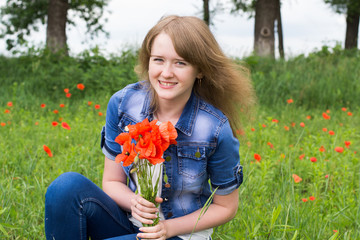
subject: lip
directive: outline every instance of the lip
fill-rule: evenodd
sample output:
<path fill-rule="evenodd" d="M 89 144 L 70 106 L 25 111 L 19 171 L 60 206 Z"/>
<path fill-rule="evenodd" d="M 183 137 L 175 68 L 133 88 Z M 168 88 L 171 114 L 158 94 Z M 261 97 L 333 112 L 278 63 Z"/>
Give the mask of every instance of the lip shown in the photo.
<path fill-rule="evenodd" d="M 168 89 L 174 88 L 177 84 L 177 82 L 164 81 L 158 80 L 159 85 L 161 88 Z"/>

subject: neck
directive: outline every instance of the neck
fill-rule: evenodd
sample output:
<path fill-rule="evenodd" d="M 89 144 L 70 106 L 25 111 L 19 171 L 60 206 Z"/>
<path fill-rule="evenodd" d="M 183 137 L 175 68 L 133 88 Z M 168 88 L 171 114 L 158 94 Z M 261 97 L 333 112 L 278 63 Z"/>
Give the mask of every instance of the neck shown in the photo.
<path fill-rule="evenodd" d="M 181 115 L 186 103 L 185 104 L 173 103 L 171 101 L 161 100 L 163 101 L 159 101 L 159 103 L 157 111 L 155 112 L 155 116 L 159 121 L 164 122 L 169 121 L 175 126 L 179 119 Z"/>

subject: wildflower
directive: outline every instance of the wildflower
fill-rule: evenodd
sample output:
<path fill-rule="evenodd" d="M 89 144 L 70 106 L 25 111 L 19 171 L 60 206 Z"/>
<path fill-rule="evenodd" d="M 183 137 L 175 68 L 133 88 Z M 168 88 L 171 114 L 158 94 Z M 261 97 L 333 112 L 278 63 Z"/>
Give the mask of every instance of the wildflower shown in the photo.
<path fill-rule="evenodd" d="M 328 133 L 331 135 L 334 135 L 335 134 L 334 131 L 330 130 Z"/>
<path fill-rule="evenodd" d="M 326 113 L 330 113 L 330 112 L 329 108 L 327 111 L 326 109 Z"/>
<path fill-rule="evenodd" d="M 306 198 L 302 198 L 303 203 L 304 202 L 307 202 L 308 200 Z"/>
<path fill-rule="evenodd" d="M 344 148 L 342 147 L 335 147 L 335 151 L 339 153 L 342 153 L 344 150 Z"/>
<path fill-rule="evenodd" d="M 319 149 L 320 152 L 325 152 L 325 150 L 324 146 L 321 146 Z"/>
<path fill-rule="evenodd" d="M 87 106 L 90 106 L 92 105 L 92 102 L 90 101 L 89 100 L 87 104 L 89 105 Z"/>
<path fill-rule="evenodd" d="M 295 121 L 294 123 L 293 121 L 291 124 L 292 127 L 295 127 L 296 125 Z"/>
<path fill-rule="evenodd" d="M 43 145 L 44 152 L 45 151 L 48 155 L 49 157 L 53 157 L 53 155 L 49 147 L 45 145 Z"/>
<path fill-rule="evenodd" d="M 77 88 L 80 90 L 84 90 L 85 87 L 84 84 L 80 83 L 78 85 L 77 83 Z"/>
<path fill-rule="evenodd" d="M 39 123 L 37 122 L 35 122 L 36 127 Z"/>
<path fill-rule="evenodd" d="M 58 124 L 58 122 L 54 121 L 52 123 L 53 126 L 57 126 Z"/>
<path fill-rule="evenodd" d="M 327 128 L 325 128 L 321 129 L 325 132 L 327 132 Z"/>
<path fill-rule="evenodd" d="M 348 112 L 347 114 L 348 116 L 352 116 L 352 112 Z"/>
<path fill-rule="evenodd" d="M 289 104 L 293 103 L 293 99 L 288 99 L 287 102 Z"/>
<path fill-rule="evenodd" d="M 44 103 L 40 105 L 41 108 L 45 108 L 46 107 L 46 103 L 45 105 Z"/>
<path fill-rule="evenodd" d="M 340 109 L 345 112 L 346 110 L 347 112 L 347 108 L 344 107 Z"/>
<path fill-rule="evenodd" d="M 350 141 L 345 141 L 345 147 L 348 148 L 349 148 L 349 147 L 351 143 Z"/>
<path fill-rule="evenodd" d="M 13 105 L 13 103 L 12 102 L 8 102 L 7 105 L 7 106 L 12 107 Z"/>
<path fill-rule="evenodd" d="M 241 136 L 245 134 L 245 131 L 241 129 L 237 129 L 236 132 L 236 134 Z"/>
<path fill-rule="evenodd" d="M 328 173 L 327 175 L 325 175 L 326 180 L 329 176 Z"/>
<path fill-rule="evenodd" d="M 255 131 L 255 128 L 251 128 L 251 131 Z"/>
<path fill-rule="evenodd" d="M 287 131 L 289 131 L 289 127 L 288 126 L 284 126 L 284 129 Z"/>
<path fill-rule="evenodd" d="M 62 122 L 61 126 L 65 129 L 70 130 L 71 129 L 69 125 L 65 122 Z"/>
<path fill-rule="evenodd" d="M 305 127 L 305 125 L 302 121 L 300 124 L 301 127 Z"/>
<path fill-rule="evenodd" d="M 264 124 L 262 124 L 262 127 L 265 128 L 267 126 Z"/>
<path fill-rule="evenodd" d="M 276 119 L 272 119 L 272 122 L 278 123 L 279 121 Z"/>
<path fill-rule="evenodd" d="M 314 201 L 315 199 L 315 197 L 314 196 L 310 196 L 309 199 L 309 200 Z"/>
<path fill-rule="evenodd" d="M 65 104 L 60 104 L 59 106 L 60 108 L 64 108 L 65 106 Z"/>
<path fill-rule="evenodd" d="M 1 121 L 1 125 L 2 127 L 6 126 L 6 123 L 2 122 Z"/>
<path fill-rule="evenodd" d="M 101 116 L 104 114 L 102 112 L 98 112 L 98 115 Z"/>
<path fill-rule="evenodd" d="M 58 114 L 59 111 L 55 109 L 53 112 L 55 113 L 53 114 Z"/>
<path fill-rule="evenodd" d="M 316 162 L 317 160 L 317 158 L 315 157 L 311 157 L 310 160 L 312 162 Z"/>
<path fill-rule="evenodd" d="M 306 119 L 310 120 L 311 118 L 311 116 L 309 114 L 307 117 L 306 115 Z"/>
<path fill-rule="evenodd" d="M 93 107 L 96 109 L 100 109 L 100 105 L 98 104 L 97 104 Z"/>
<path fill-rule="evenodd" d="M 273 148 L 273 144 L 271 142 L 267 142 L 267 145 L 271 148 Z"/>
<path fill-rule="evenodd" d="M 261 161 L 261 156 L 259 154 L 255 153 L 254 155 L 254 159 L 259 162 Z"/>
<path fill-rule="evenodd" d="M 339 231 L 337 230 L 333 230 L 334 233 L 337 233 Z"/>
<path fill-rule="evenodd" d="M 301 154 L 299 157 L 300 161 L 301 160 L 305 157 L 305 154 Z"/>
<path fill-rule="evenodd" d="M 71 93 L 66 93 L 66 97 L 69 98 L 71 97 Z"/>
<path fill-rule="evenodd" d="M 69 89 L 67 88 L 65 88 L 64 91 L 66 94 L 69 93 Z"/>
<path fill-rule="evenodd" d="M 329 120 L 331 118 L 328 114 L 324 113 L 322 113 L 322 115 L 325 120 Z"/>
<path fill-rule="evenodd" d="M 4 113 L 6 114 L 10 113 L 10 110 L 6 109 L 5 109 Z"/>
<path fill-rule="evenodd" d="M 302 178 L 295 174 L 292 174 L 292 176 L 294 180 L 295 183 L 298 183 L 302 181 Z"/>

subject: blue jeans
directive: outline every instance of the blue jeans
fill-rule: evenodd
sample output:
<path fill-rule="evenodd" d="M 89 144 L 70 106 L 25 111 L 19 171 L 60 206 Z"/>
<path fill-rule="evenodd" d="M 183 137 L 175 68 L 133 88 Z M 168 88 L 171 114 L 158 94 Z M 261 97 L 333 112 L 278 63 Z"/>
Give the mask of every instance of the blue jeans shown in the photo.
<path fill-rule="evenodd" d="M 139 231 L 137 227 L 132 224 L 128 219 L 128 214 L 123 210 L 100 188 L 88 179 L 80 174 L 72 172 L 68 172 L 61 175 L 51 183 L 47 190 L 45 197 L 45 226 L 46 240 L 54 239 L 58 240 L 67 239 L 74 239 L 87 240 L 90 236 L 92 240 L 112 238 L 110 240 L 135 240 L 136 236 Z M 172 240 L 181 239 L 175 236 Z"/>

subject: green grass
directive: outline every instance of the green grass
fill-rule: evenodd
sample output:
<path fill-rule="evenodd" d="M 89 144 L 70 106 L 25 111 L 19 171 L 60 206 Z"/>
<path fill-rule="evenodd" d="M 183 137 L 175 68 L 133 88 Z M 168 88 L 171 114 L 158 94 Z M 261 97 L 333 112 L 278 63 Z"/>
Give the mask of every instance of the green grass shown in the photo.
<path fill-rule="evenodd" d="M 284 103 L 282 107 L 276 110 L 266 108 L 260 109 L 252 123 L 245 124 L 245 134 L 242 138 L 241 153 L 241 162 L 244 166 L 244 182 L 240 188 L 240 203 L 238 213 L 233 221 L 216 229 L 215 239 L 291 239 L 296 235 L 295 239 L 328 239 L 334 234 L 333 230 L 338 230 L 340 239 L 360 239 L 360 197 L 359 190 L 360 174 L 359 152 L 360 136 L 358 129 L 360 118 L 357 109 L 349 109 L 345 112 L 340 109 L 330 109 L 331 120 L 324 120 L 321 110 L 306 110 Z M 4 104 L 0 107 L 0 121 L 7 125 L 0 127 L 0 151 L 1 164 L 0 192 L 1 209 L 0 222 L 5 232 L 0 232 L 0 239 L 44 239 L 44 196 L 47 186 L 60 174 L 67 171 L 75 171 L 83 174 L 100 186 L 103 166 L 103 157 L 99 145 L 100 130 L 105 121 L 105 116 L 99 116 L 98 112 L 105 112 L 108 95 L 97 99 L 92 99 L 73 101 L 64 97 L 57 102 L 45 102 L 46 108 L 40 108 L 41 101 L 36 102 L 30 107 L 23 107 L 22 102 L 13 102 L 12 108 Z M 59 125 L 54 127 L 52 121 L 60 122 L 59 118 L 70 125 L 71 130 L 66 130 Z M 54 156 L 50 159 L 43 149 L 44 144 L 50 147 Z M 291 174 L 298 174 L 303 180 L 299 183 L 295 183 Z M 345 149 L 343 153 L 334 152 L 335 146 L 341 146 Z M 262 159 L 258 163 L 253 156 L 256 152 Z M 351 141 L 349 148 L 344 148 L 344 141 Z M 316 200 L 303 202 L 303 198 L 309 199 L 313 195 Z M 317 162 L 311 162 L 309 157 L 317 157 Z M 93 104 L 100 104 L 100 109 L 96 110 Z M 65 103 L 65 108 L 59 108 L 59 103 Z M 318 151 L 321 146 L 325 148 L 325 152 Z M 54 114 L 53 109 L 58 109 L 60 113 Z M 300 154 L 305 154 L 303 160 L 299 159 Z M 305 127 L 299 127 L 300 122 L 304 122 Z M 330 130 L 335 131 L 334 135 L 328 134 Z M 289 126 L 289 131 L 284 130 L 284 126 Z M 72 94 L 83 94 L 78 90 Z M 88 101 L 93 101 L 92 105 L 88 106 Z M 353 116 L 346 115 L 350 110 Z M 329 129 L 324 133 L 323 128 Z M 7 108 L 10 112 L 4 113 Z M 307 119 L 308 114 L 312 119 Z"/>

